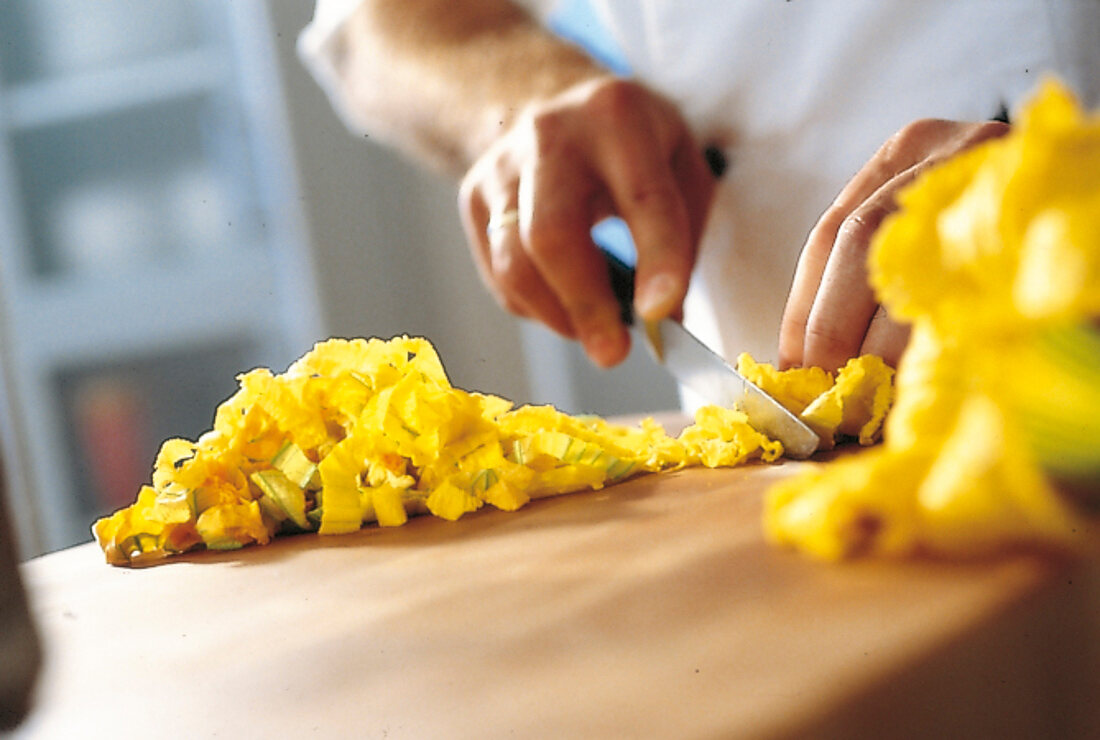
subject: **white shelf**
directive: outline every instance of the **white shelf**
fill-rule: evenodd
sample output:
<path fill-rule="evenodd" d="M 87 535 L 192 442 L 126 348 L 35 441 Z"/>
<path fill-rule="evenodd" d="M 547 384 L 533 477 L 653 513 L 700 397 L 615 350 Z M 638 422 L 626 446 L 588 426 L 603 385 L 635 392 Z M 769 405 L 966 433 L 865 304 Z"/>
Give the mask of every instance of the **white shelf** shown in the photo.
<path fill-rule="evenodd" d="M 195 263 L 181 267 L 136 271 L 94 280 L 61 279 L 41 281 L 32 300 L 24 294 L 11 310 L 24 335 L 31 338 L 23 351 L 39 365 L 54 365 L 77 358 L 84 362 L 105 361 L 120 355 L 155 351 L 161 348 L 191 343 L 212 335 L 252 334 L 259 328 L 275 328 L 280 322 L 270 292 L 276 276 L 270 258 L 254 249 L 220 257 L 216 263 Z"/>
<path fill-rule="evenodd" d="M 170 56 L 127 64 L 120 67 L 77 73 L 19 84 L 4 91 L 6 126 L 15 131 L 68 123 L 92 117 L 179 98 L 216 92 L 224 85 L 224 73 L 231 60 L 215 48 L 202 48 L 176 53 Z"/>

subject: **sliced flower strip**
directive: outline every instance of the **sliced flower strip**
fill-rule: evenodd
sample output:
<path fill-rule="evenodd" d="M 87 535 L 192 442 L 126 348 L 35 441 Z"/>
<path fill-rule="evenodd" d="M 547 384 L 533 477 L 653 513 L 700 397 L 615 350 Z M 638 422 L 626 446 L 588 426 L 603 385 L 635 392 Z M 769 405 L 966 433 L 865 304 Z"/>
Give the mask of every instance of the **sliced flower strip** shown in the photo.
<path fill-rule="evenodd" d="M 794 368 L 786 371 L 781 371 L 769 364 L 756 362 L 748 353 L 742 353 L 738 358 L 737 366 L 738 372 L 762 389 L 795 414 L 801 414 L 813 401 L 833 387 L 835 379 L 833 374 L 819 367 Z"/>
<path fill-rule="evenodd" d="M 401 526 L 412 515 L 427 513 L 452 521 L 487 504 L 511 512 L 535 498 L 602 487 L 638 474 L 691 466 L 734 466 L 751 460 L 774 461 L 782 455 L 782 446 L 753 429 L 741 412 L 711 406 L 700 409 L 693 424 L 674 437 L 650 417 L 631 427 L 600 418 L 567 415 L 550 406 L 513 406 L 507 399 L 453 388 L 433 347 L 425 339 L 400 337 L 391 340 L 335 339 L 322 342 L 280 374 L 261 368 L 240 375 L 238 391 L 217 409 L 213 428 L 197 440 L 166 440 L 156 460 L 150 485 L 143 488 L 134 504 L 96 522 L 92 531 L 112 564 L 147 563 L 194 548 L 229 549 L 268 542 L 272 536 L 307 531 L 329 534 L 352 532 L 367 524 Z M 805 394 L 801 376 L 769 371 L 774 388 L 789 395 Z"/>
<path fill-rule="evenodd" d="M 764 526 L 773 540 L 830 560 L 859 554 L 904 555 L 923 552 L 952 556 L 976 556 L 1023 544 L 1075 549 L 1097 541 L 1097 523 L 1052 485 L 1052 477 L 1072 478 L 1095 492 L 1100 486 L 1100 331 L 1096 322 L 1100 314 L 1100 116 L 1087 116 L 1061 84 L 1046 82 L 1008 136 L 983 144 L 923 174 L 899 196 L 900 210 L 886 221 L 872 244 L 869 275 L 888 314 L 912 323 L 912 339 L 898 370 L 895 403 L 886 422 L 883 447 L 779 483 L 767 496 Z M 833 424 L 839 414 L 824 394 L 803 415 Z M 834 386 L 847 402 L 886 402 Z M 838 428 L 852 432 L 855 425 L 845 420 Z"/>
<path fill-rule="evenodd" d="M 831 449 L 838 439 L 856 439 L 862 445 L 872 445 L 880 439 L 882 427 L 893 398 L 893 370 L 879 357 L 870 354 L 851 359 L 834 375 L 818 367 L 797 368 L 781 371 L 766 363 L 757 363 L 750 355 L 742 354 L 738 360 L 738 371 L 798 416 L 817 433 L 821 440 L 821 449 Z"/>

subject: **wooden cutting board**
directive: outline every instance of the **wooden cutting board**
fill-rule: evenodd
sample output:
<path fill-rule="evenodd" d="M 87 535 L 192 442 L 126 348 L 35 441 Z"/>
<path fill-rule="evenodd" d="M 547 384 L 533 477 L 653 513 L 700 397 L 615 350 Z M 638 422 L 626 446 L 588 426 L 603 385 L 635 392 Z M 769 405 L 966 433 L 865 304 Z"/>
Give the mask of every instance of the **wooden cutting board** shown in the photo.
<path fill-rule="evenodd" d="M 345 537 L 305 535 L 231 553 L 198 553 L 158 567 L 131 570 L 108 567 L 91 543 L 25 563 L 23 572 L 48 653 L 35 711 L 17 737 L 37 738 L 146 735 L 159 738 L 243 737 L 406 738 L 780 737 L 1085 736 L 1098 725 L 1091 698 L 1099 695 L 1097 563 L 1059 563 L 1022 555 L 980 563 L 876 562 L 824 565 L 766 544 L 760 526 L 762 493 L 769 484 L 811 462 L 724 470 L 689 470 L 639 478 L 603 490 L 541 500 L 515 513 L 484 510 L 453 523 L 423 516 L 396 530 L 371 528 Z"/>

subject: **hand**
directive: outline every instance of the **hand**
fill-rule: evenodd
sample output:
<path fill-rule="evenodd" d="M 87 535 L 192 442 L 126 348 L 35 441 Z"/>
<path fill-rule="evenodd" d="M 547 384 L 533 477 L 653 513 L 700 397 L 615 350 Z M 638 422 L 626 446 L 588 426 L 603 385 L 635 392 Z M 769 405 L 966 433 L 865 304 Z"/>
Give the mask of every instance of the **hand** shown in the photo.
<path fill-rule="evenodd" d="M 541 321 L 564 336 L 580 340 L 590 358 L 600 366 L 612 366 L 626 357 L 630 341 L 611 290 L 606 267 L 591 239 L 590 227 L 609 215 L 619 215 L 630 227 L 637 249 L 635 308 L 640 317 L 654 319 L 677 312 L 682 304 L 713 190 L 713 180 L 700 151 L 675 107 L 637 83 L 611 77 L 602 77 L 575 85 L 552 98 L 530 106 L 471 167 L 460 186 L 460 208 L 467 239 L 483 281 L 502 306 L 517 315 Z M 518 216 L 497 226 L 489 223 L 505 213 Z"/>
<path fill-rule="evenodd" d="M 817 366 L 832 370 L 844 364 L 851 357 L 868 353 L 879 355 L 891 365 L 896 365 L 908 340 L 908 328 L 892 321 L 875 299 L 867 278 L 867 254 L 873 235 L 886 216 L 896 209 L 895 194 L 925 169 L 983 141 L 1006 134 L 1010 126 L 999 122 L 970 123 L 928 119 L 911 123 L 889 139 L 847 185 L 812 230 L 800 256 L 782 320 L 779 349 L 780 367 Z"/>

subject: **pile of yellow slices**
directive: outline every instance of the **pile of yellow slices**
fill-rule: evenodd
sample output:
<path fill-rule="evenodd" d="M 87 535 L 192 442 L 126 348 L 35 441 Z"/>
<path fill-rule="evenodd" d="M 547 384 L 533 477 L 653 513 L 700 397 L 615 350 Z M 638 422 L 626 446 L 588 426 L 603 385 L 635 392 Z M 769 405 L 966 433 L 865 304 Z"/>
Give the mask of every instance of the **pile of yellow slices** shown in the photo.
<path fill-rule="evenodd" d="M 94 523 L 93 531 L 110 564 L 146 563 L 195 548 L 228 549 L 267 542 L 276 534 L 314 531 L 328 535 L 354 531 L 367 524 L 401 526 L 411 514 L 429 513 L 452 521 L 487 504 L 511 512 L 533 498 L 601 487 L 637 474 L 693 466 L 734 466 L 749 460 L 773 461 L 782 455 L 782 445 L 755 431 L 739 411 L 713 406 L 700 408 L 692 424 L 674 438 L 650 417 L 631 427 L 595 417 L 570 416 L 546 405 L 517 407 L 500 397 L 453 388 L 432 345 L 426 339 L 400 337 L 392 339 L 331 339 L 320 343 L 280 375 L 260 368 L 239 376 L 239 390 L 217 408 L 213 428 L 195 441 L 171 439 L 163 443 L 149 484 L 141 489 L 134 504 Z M 876 357 L 855 359 L 835 377 L 820 370 L 777 371 L 743 357 L 741 367 L 774 392 L 799 400 L 796 405 L 828 440 L 851 431 L 868 443 L 874 439 L 889 406 L 892 371 Z"/>

